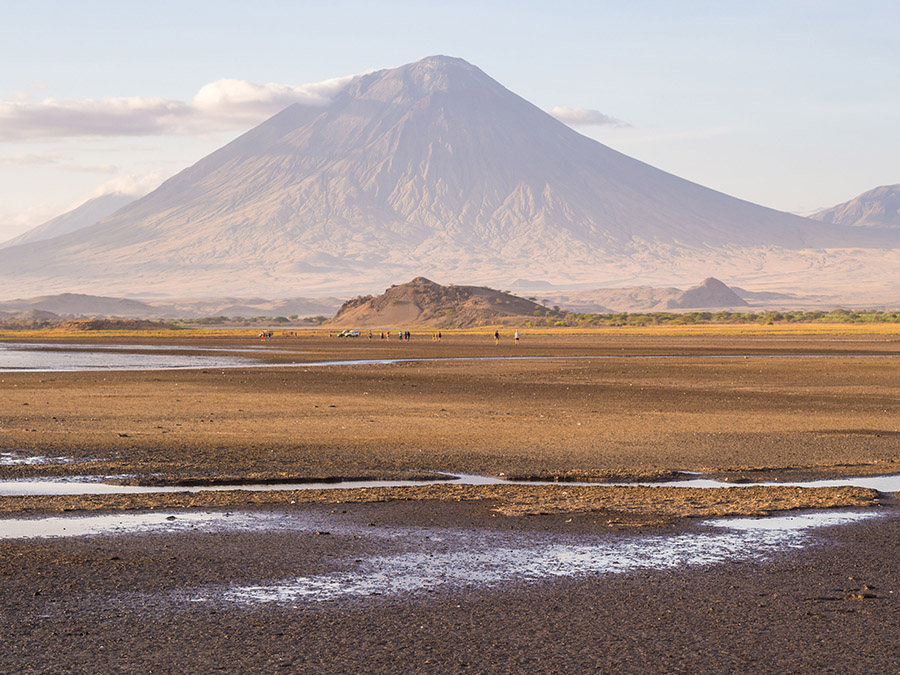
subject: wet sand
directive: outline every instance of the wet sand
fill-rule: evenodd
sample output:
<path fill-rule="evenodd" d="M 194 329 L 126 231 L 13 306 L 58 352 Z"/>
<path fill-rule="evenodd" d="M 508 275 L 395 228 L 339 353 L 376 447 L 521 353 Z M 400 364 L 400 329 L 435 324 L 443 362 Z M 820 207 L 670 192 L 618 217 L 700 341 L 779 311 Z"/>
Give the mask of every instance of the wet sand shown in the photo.
<path fill-rule="evenodd" d="M 272 341 L 271 348 L 303 353 L 266 355 L 273 362 L 400 356 L 583 355 L 614 357 L 591 360 L 481 361 L 194 371 L 0 374 L 0 444 L 4 451 L 93 461 L 0 466 L 0 478 L 129 474 L 132 481 L 171 482 L 398 476 L 411 469 L 602 480 L 665 477 L 679 471 L 699 471 L 734 480 L 900 473 L 900 358 L 900 342 L 890 336 L 686 337 L 526 336 L 524 345 L 495 347 L 487 336 L 461 336 L 403 344 L 304 337 Z M 770 672 L 898 670 L 898 517 L 894 499 L 881 495 L 878 506 L 888 517 L 822 531 L 816 545 L 741 564 L 464 589 L 318 606 L 211 606 L 185 601 L 184 591 L 209 583 L 258 583 L 292 574 L 331 570 L 379 548 L 372 540 L 313 533 L 165 534 L 5 542 L 0 550 L 0 592 L 5 642 L 0 669 L 24 672 L 170 671 L 398 672 L 581 672 L 585 670 Z M 363 521 L 507 529 L 514 532 L 584 532 L 594 536 L 689 531 L 698 516 L 872 504 L 876 494 L 858 489 L 739 488 L 720 490 L 562 486 L 425 486 L 355 492 L 329 491 L 0 498 L 0 511 L 22 515 L 119 509 L 273 508 L 347 510 Z M 254 342 L 224 338 L 191 342 L 196 346 L 254 347 Z"/>

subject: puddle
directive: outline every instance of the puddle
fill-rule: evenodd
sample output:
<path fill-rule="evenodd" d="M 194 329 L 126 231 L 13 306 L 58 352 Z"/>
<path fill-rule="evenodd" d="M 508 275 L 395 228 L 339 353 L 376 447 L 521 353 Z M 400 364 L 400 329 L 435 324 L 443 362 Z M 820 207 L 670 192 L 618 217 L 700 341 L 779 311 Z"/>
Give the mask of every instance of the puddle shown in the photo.
<path fill-rule="evenodd" d="M 883 492 L 900 492 L 900 474 L 896 475 L 868 476 L 860 476 L 832 479 L 818 479 L 803 481 L 779 481 L 734 483 L 702 478 L 650 483 L 636 483 L 642 486 L 683 487 L 706 488 L 710 489 L 755 486 L 765 487 L 778 486 L 803 487 L 807 488 L 822 487 L 857 487 L 873 489 Z"/>
<path fill-rule="evenodd" d="M 441 537 L 437 544 L 427 541 L 416 550 L 358 560 L 354 569 L 319 575 L 300 576 L 268 584 L 208 589 L 192 598 L 196 601 L 224 601 L 239 604 L 317 602 L 357 598 L 375 595 L 391 596 L 463 587 L 489 587 L 512 583 L 526 583 L 555 578 L 627 573 L 643 570 L 665 570 L 761 560 L 777 552 L 802 548 L 815 542 L 812 530 L 824 527 L 849 524 L 881 515 L 871 512 L 798 514 L 787 518 L 712 520 L 700 524 L 696 531 L 676 535 L 578 536 L 545 535 L 540 537 L 493 533 L 475 537 L 469 532 L 456 531 Z"/>
<path fill-rule="evenodd" d="M 309 352 L 275 349 L 263 344 L 251 347 L 211 347 L 184 345 L 157 345 L 123 344 L 62 343 L 0 343 L 0 352 L 5 349 L 15 351 L 138 351 L 136 352 L 155 351 L 165 352 L 174 351 L 237 353 L 243 352 L 256 353 L 291 353 L 300 354 Z"/>
<path fill-rule="evenodd" d="M 32 345 L 25 346 L 0 344 L 0 372 L 71 372 L 117 370 L 163 370 L 197 368 L 228 368 L 252 366 L 258 364 L 257 360 L 242 357 L 202 356 L 179 354 L 129 353 L 113 349 L 78 349 L 68 350 L 55 346 L 51 348 L 36 348 Z"/>
<path fill-rule="evenodd" d="M 34 465 L 49 464 L 71 463 L 85 461 L 95 461 L 93 460 L 79 460 L 69 457 L 58 457 L 36 456 L 23 455 L 15 452 L 0 452 L 0 466 Z"/>
<path fill-rule="evenodd" d="M 306 511 L 276 512 L 158 512 L 106 514 L 78 517 L 0 519 L 0 538 L 23 539 L 129 535 L 259 532 L 330 533 L 333 537 L 376 542 L 383 553 L 376 555 L 353 553 L 353 561 L 336 557 L 336 564 L 344 569 L 316 575 L 301 575 L 263 584 L 209 587 L 189 592 L 188 599 L 200 602 L 224 602 L 242 604 L 338 601 L 373 596 L 392 596 L 468 587 L 485 587 L 534 582 L 556 578 L 616 574 L 647 570 L 664 570 L 762 560 L 778 552 L 802 548 L 816 543 L 816 531 L 824 527 L 839 526 L 883 516 L 883 511 L 816 512 L 778 517 L 717 519 L 701 522 L 686 532 L 654 535 L 613 533 L 583 534 L 510 532 L 476 528 L 385 526 L 370 526 L 350 515 Z M 281 546 L 309 546 L 308 540 L 288 538 Z"/>
<path fill-rule="evenodd" d="M 328 531 L 336 541 L 342 538 L 377 543 L 378 555 L 354 552 L 352 561 L 339 555 L 333 558 L 336 571 L 312 575 L 300 575 L 262 584 L 206 587 L 182 593 L 179 600 L 247 605 L 263 603 L 290 604 L 359 599 L 374 596 L 394 596 L 452 589 L 531 583 L 556 578 L 572 578 L 650 570 L 667 570 L 763 560 L 775 554 L 816 544 L 816 530 L 885 516 L 883 511 L 813 512 L 780 517 L 713 519 L 692 526 L 689 531 L 670 534 L 519 532 L 436 526 L 374 526 L 352 515 L 306 511 L 250 512 L 170 511 L 104 514 L 81 517 L 0 519 L 0 538 L 8 540 L 100 536 L 170 534 L 190 536 L 197 533 L 278 532 L 308 534 Z M 279 546 L 309 547 L 309 539 L 288 536 Z"/>
<path fill-rule="evenodd" d="M 80 517 L 56 517 L 33 519 L 0 519 L 0 539 L 21 539 L 89 536 L 95 535 L 136 534 L 163 531 L 173 532 L 218 526 L 223 526 L 229 516 L 221 513 L 191 512 L 178 513 L 174 518 L 172 514 L 164 512 L 156 513 L 120 514 Z"/>

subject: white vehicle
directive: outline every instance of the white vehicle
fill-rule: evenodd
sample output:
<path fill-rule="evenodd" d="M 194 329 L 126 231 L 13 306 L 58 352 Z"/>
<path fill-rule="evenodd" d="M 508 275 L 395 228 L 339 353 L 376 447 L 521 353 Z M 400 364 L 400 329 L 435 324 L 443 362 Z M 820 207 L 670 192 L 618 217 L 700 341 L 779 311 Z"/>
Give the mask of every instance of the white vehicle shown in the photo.
<path fill-rule="evenodd" d="M 355 329 L 346 329 L 339 333 L 337 337 L 360 337 L 360 331 Z"/>

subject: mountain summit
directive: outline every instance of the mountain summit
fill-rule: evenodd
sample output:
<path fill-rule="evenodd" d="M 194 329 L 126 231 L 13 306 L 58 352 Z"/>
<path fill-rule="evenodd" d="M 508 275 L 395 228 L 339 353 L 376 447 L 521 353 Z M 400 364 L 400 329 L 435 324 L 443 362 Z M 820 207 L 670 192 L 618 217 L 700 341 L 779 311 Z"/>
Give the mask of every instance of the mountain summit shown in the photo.
<path fill-rule="evenodd" d="M 900 228 L 900 184 L 879 187 L 864 193 L 851 200 L 815 214 L 811 218 L 825 223 L 859 227 L 877 227 Z"/>
<path fill-rule="evenodd" d="M 67 290 L 107 294 L 140 292 L 192 296 L 232 294 L 289 295 L 370 290 L 420 272 L 461 281 L 505 285 L 514 278 L 541 278 L 556 284 L 597 284 L 614 280 L 671 282 L 719 273 L 741 281 L 763 274 L 762 267 L 790 259 L 792 272 L 809 281 L 809 265 L 794 252 L 805 249 L 887 245 L 881 232 L 821 224 L 742 201 L 689 182 L 628 157 L 583 136 L 500 85 L 476 67 L 460 59 L 436 55 L 398 68 L 357 76 L 325 108 L 295 104 L 162 184 L 158 189 L 94 225 L 63 236 L 0 250 L 0 295 Z M 813 253 L 808 263 L 822 266 L 822 255 Z"/>

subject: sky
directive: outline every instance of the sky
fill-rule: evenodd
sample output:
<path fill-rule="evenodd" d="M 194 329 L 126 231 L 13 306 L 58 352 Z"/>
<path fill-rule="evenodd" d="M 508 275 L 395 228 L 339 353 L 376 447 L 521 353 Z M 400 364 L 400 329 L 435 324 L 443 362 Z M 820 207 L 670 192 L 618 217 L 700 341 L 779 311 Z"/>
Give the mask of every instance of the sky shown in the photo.
<path fill-rule="evenodd" d="M 92 197 L 117 190 L 142 194 L 296 100 L 322 106 L 354 74 L 399 66 L 433 54 L 455 55 L 475 64 L 500 83 L 599 142 L 689 180 L 775 209 L 806 213 L 834 205 L 880 185 L 900 183 L 900 92 L 895 71 L 900 60 L 900 3 L 867 0 L 643 1 L 569 1 L 363 1 L 95 0 L 0 0 L 0 242 L 17 235 Z"/>

